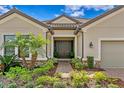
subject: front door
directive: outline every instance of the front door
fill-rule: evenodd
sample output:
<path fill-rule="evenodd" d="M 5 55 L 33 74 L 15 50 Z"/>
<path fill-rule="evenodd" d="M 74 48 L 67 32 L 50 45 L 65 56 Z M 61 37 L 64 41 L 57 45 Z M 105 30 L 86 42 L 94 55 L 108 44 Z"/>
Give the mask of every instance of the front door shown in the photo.
<path fill-rule="evenodd" d="M 55 40 L 54 45 L 54 57 L 61 58 L 70 58 L 71 55 L 73 51 L 73 40 Z"/>

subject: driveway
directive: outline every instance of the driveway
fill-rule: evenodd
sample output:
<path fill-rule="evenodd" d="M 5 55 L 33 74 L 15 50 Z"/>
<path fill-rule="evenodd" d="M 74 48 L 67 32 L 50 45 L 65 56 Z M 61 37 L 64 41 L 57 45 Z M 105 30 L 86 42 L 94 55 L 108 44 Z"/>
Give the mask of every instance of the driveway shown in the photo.
<path fill-rule="evenodd" d="M 107 70 L 105 72 L 110 76 L 117 78 L 121 78 L 124 82 L 124 68 L 108 68 L 104 69 Z"/>

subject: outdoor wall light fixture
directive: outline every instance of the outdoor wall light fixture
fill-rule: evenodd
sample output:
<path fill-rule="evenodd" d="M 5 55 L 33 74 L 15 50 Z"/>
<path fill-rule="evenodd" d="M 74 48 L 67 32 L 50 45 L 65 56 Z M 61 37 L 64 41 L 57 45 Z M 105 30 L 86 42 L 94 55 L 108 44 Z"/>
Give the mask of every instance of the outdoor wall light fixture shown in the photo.
<path fill-rule="evenodd" d="M 91 48 L 93 48 L 93 43 L 91 41 L 89 44 L 90 49 Z"/>

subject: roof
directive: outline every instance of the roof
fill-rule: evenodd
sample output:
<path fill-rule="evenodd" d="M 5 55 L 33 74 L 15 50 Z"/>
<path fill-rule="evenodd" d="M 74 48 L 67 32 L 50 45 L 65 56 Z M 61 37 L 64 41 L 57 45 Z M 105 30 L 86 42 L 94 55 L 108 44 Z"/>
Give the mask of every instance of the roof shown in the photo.
<path fill-rule="evenodd" d="M 34 19 L 34 18 L 23 13 L 15 8 L 12 9 L 6 13 L 0 16 L 0 20 L 14 13 L 16 13 L 34 22 L 42 26 L 47 28 L 48 26 L 45 24 L 41 22 L 36 19 Z"/>
<path fill-rule="evenodd" d="M 88 21 L 92 19 L 82 18 L 75 17 L 73 18 L 81 22 L 82 24 L 87 22 Z"/>
<path fill-rule="evenodd" d="M 81 22 L 71 17 L 64 14 L 61 15 L 57 17 L 52 20 L 48 21 L 48 25 L 49 24 L 58 19 L 62 17 L 65 17 L 77 23 L 77 24 L 81 23 Z"/>
<path fill-rule="evenodd" d="M 42 21 L 42 22 L 36 19 L 34 19 L 34 18 L 23 13 L 15 8 L 12 9 L 6 13 L 0 16 L 0 20 L 14 13 L 16 13 L 34 22 L 40 25 L 49 29 L 72 29 L 83 28 L 99 20 L 104 17 L 106 17 L 106 16 L 111 14 L 120 9 L 124 7 L 124 6 L 120 5 L 122 6 L 118 6 L 101 15 L 96 17 L 97 18 L 91 19 L 79 18 L 75 18 L 68 16 L 64 14 L 59 16 L 60 17 L 57 17 L 52 20 Z M 62 17 L 63 17 L 63 16 L 75 22 L 76 23 L 51 23 L 54 21 Z M 76 33 L 74 34 L 76 34 L 80 31 L 78 30 L 74 32 Z"/>
<path fill-rule="evenodd" d="M 104 17 L 105 17 L 119 10 L 124 7 L 123 5 L 119 5 L 121 6 L 118 6 L 112 9 L 101 15 L 96 17 L 95 18 L 88 21 L 80 26 L 82 28 L 83 28 L 101 19 Z M 75 34 L 76 34 L 80 31 L 76 31 Z"/>
<path fill-rule="evenodd" d="M 122 6 L 118 6 L 114 8 L 103 14 L 99 16 L 98 16 L 95 18 L 87 22 L 80 27 L 84 27 L 100 19 L 106 16 L 111 14 L 120 9 L 124 7 L 124 6 L 120 5 Z"/>

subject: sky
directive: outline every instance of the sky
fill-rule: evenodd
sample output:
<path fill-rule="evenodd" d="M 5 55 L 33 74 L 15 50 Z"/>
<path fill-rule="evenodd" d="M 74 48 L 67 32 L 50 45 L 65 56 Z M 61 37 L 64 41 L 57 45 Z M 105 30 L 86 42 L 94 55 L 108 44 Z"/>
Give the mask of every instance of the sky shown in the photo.
<path fill-rule="evenodd" d="M 5 13 L 14 7 L 18 8 L 17 9 L 30 16 L 41 21 L 48 20 L 50 20 L 61 15 L 61 14 L 65 14 L 69 16 L 83 18 L 95 18 L 97 16 L 102 14 L 111 9 L 115 7 L 114 5 L 0 5 L 0 14 L 1 16 L 4 12 Z"/>

